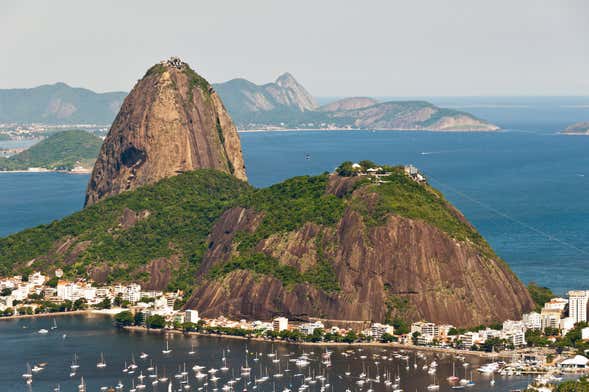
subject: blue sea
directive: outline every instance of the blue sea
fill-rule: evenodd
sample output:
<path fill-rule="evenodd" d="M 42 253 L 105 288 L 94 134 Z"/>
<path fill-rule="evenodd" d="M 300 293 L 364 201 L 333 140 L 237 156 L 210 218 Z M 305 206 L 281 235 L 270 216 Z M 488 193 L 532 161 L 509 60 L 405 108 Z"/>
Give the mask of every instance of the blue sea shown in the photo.
<path fill-rule="evenodd" d="M 369 131 L 300 131 L 240 133 L 249 179 L 254 186 L 264 187 L 293 176 L 319 173 L 333 170 L 341 161 L 367 159 L 386 164 L 414 164 L 426 174 L 431 184 L 441 190 L 452 203 L 456 205 L 487 239 L 496 251 L 525 282 L 535 281 L 563 295 L 568 289 L 589 288 L 589 137 L 560 135 L 556 133 L 574 121 L 589 120 L 589 98 L 537 98 L 431 98 L 434 103 L 467 111 L 502 126 L 504 131 L 496 133 L 373 132 Z M 0 237 L 38 224 L 50 222 L 82 208 L 88 176 L 51 173 L 0 174 Z M 307 153 L 312 159 L 304 159 Z"/>

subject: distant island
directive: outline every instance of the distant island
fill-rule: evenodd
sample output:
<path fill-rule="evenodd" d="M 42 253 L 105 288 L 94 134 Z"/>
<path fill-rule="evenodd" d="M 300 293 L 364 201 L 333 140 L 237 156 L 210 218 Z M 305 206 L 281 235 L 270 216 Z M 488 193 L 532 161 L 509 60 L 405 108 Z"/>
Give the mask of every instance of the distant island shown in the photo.
<path fill-rule="evenodd" d="M 573 124 L 568 127 L 563 131 L 562 132 L 563 134 L 574 135 L 589 135 L 589 122 L 579 122 L 574 124 Z"/>
<path fill-rule="evenodd" d="M 332 129 L 439 131 L 497 131 L 499 127 L 465 112 L 442 108 L 425 101 L 397 101 L 381 102 L 369 97 L 349 97 L 320 106 L 312 95 L 289 73 L 284 73 L 273 82 L 257 85 L 245 79 L 235 79 L 222 83 L 213 84 L 212 87 L 219 95 L 239 130 Z M 82 88 L 74 88 L 62 82 L 28 89 L 0 89 L 0 126 L 10 124 L 66 124 L 86 125 L 91 124 L 103 126 L 112 123 L 127 93 L 123 92 L 98 93 Z"/>
<path fill-rule="evenodd" d="M 440 108 L 426 101 L 398 101 L 380 102 L 370 97 L 356 97 L 346 98 L 320 107 L 308 91 L 288 72 L 277 78 L 275 82 L 262 85 L 257 85 L 245 79 L 236 79 L 223 83 L 213 85 L 214 89 L 218 92 L 235 122 L 241 130 L 306 129 L 333 129 L 439 131 L 493 131 L 500 130 L 498 126 L 477 118 L 469 113 L 448 109 Z"/>
<path fill-rule="evenodd" d="M 0 171 L 61 171 L 87 173 L 91 170 L 102 144 L 101 139 L 85 131 L 77 130 L 69 130 L 55 133 L 26 150 L 7 158 L 0 158 Z"/>

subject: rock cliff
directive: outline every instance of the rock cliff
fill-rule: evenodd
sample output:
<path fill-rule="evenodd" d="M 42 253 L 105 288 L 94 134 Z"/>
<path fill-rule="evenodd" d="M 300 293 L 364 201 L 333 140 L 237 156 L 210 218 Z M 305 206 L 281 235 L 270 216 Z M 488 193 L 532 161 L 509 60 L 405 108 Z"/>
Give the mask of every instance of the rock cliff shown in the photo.
<path fill-rule="evenodd" d="M 288 114 L 296 114 L 317 109 L 317 104 L 309 92 L 288 73 L 284 73 L 273 82 L 260 85 L 255 84 L 245 79 L 238 78 L 222 83 L 214 84 L 215 88 L 227 106 L 232 117 L 237 120 L 248 118 L 253 115 L 271 116 L 275 114 L 279 117 L 288 117 Z"/>
<path fill-rule="evenodd" d="M 253 253 L 265 255 L 286 268 L 275 274 L 259 273 L 265 269 L 258 260 L 255 264 L 242 263 L 237 267 L 228 268 L 232 260 L 239 259 L 244 235 L 258 232 L 267 212 L 237 206 L 224 213 L 215 224 L 208 239 L 209 246 L 197 275 L 199 283 L 186 307 L 198 309 L 205 316 L 228 315 L 232 317 L 268 319 L 278 315 L 285 315 L 292 319 L 315 317 L 331 320 L 386 321 L 397 317 L 410 321 L 425 320 L 462 326 L 474 326 L 512 318 L 516 319 L 534 307 L 526 288 L 505 263 L 498 258 L 483 241 L 459 239 L 424 219 L 413 219 L 386 212 L 376 224 L 367 217 L 365 209 L 378 211 L 381 196 L 370 186 L 357 186 L 356 179 L 332 175 L 325 192 L 350 200 L 341 217 L 333 226 L 307 222 L 295 230 L 274 233 L 254 244 Z M 301 276 L 315 275 L 332 267 L 333 281 L 329 286 L 313 284 L 313 278 L 289 284 L 282 277 L 290 267 Z M 456 222 L 476 233 L 463 216 L 446 202 L 441 202 Z"/>
<path fill-rule="evenodd" d="M 137 84 L 126 98 L 105 140 L 96 162 L 86 193 L 86 205 L 91 205 L 106 197 L 137 188 L 186 171 L 203 168 L 213 168 L 230 174 L 245 181 L 246 173 L 237 130 L 219 97 L 208 82 L 197 74 L 186 64 L 176 58 L 154 65 Z"/>
<path fill-rule="evenodd" d="M 236 318 L 267 319 L 277 315 L 285 315 L 292 319 L 320 318 L 351 321 L 425 320 L 465 327 L 518 318 L 534 305 L 525 287 L 463 216 L 446 201 L 441 194 L 425 183 L 418 183 L 395 166 L 377 180 L 361 176 L 345 177 L 336 174 L 296 177 L 268 188 L 256 189 L 230 175 L 217 170 L 203 169 L 185 173 L 108 198 L 62 220 L 0 239 L 0 274 L 5 275 L 37 270 L 50 274 L 60 267 L 68 278 L 90 278 L 97 282 L 135 282 L 154 290 L 182 290 L 191 296 L 185 306 L 197 309 L 205 316 L 223 315 Z"/>

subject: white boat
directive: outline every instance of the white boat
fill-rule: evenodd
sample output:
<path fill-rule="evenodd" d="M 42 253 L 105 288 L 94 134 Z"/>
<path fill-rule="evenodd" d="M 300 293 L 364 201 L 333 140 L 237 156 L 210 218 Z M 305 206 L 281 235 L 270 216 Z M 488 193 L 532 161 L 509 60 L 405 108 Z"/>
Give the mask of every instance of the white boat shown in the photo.
<path fill-rule="evenodd" d="M 169 343 L 167 339 L 166 340 L 166 348 L 162 350 L 162 353 L 168 355 L 166 354 L 170 354 L 172 351 L 169 347 Z"/>
<path fill-rule="evenodd" d="M 103 353 L 102 352 L 100 356 L 100 360 L 97 364 L 96 367 L 99 368 L 105 368 L 107 365 L 104 359 Z"/>
<path fill-rule="evenodd" d="M 434 379 L 432 384 L 430 384 L 427 386 L 427 390 L 429 390 L 436 391 L 440 389 L 440 385 L 436 382 L 436 378 L 434 374 Z"/>
<path fill-rule="evenodd" d="M 37 373 L 42 371 L 43 369 L 44 371 L 44 367 L 39 365 L 34 365 L 32 369 L 30 370 L 34 373 Z"/>
<path fill-rule="evenodd" d="M 168 381 L 168 377 L 166 375 L 166 368 L 164 368 L 163 375 L 163 376 L 158 379 L 160 382 L 164 383 Z"/>
<path fill-rule="evenodd" d="M 27 369 L 26 373 L 22 374 L 22 377 L 25 379 L 31 379 L 33 375 L 32 376 L 32 371 L 31 367 L 29 363 L 27 363 Z"/>
<path fill-rule="evenodd" d="M 49 331 L 46 329 L 41 329 L 37 331 L 39 332 L 37 333 L 42 334 L 48 334 Z"/>
<path fill-rule="evenodd" d="M 77 354 L 74 353 L 74 357 L 71 365 L 70 366 L 70 370 L 71 368 L 73 372 L 74 371 L 80 367 L 78 363 Z"/>
<path fill-rule="evenodd" d="M 78 386 L 78 390 L 81 392 L 85 392 L 86 390 L 86 385 L 83 377 L 81 377 L 81 380 L 79 385 Z"/>

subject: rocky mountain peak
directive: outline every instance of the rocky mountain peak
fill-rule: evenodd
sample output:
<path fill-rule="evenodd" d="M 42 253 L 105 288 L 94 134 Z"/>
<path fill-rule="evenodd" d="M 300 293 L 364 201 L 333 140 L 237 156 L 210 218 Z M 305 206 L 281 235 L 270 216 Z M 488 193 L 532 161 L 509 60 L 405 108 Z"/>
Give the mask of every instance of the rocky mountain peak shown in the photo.
<path fill-rule="evenodd" d="M 242 180 L 247 180 L 237 131 L 221 100 L 208 82 L 177 57 L 173 57 L 151 67 L 126 98 L 102 146 L 87 189 L 86 204 L 94 204 L 101 199 L 187 171 L 203 168 L 210 168 L 229 173 Z"/>
<path fill-rule="evenodd" d="M 300 86 L 300 85 L 293 76 L 288 72 L 286 72 L 277 77 L 275 83 L 278 85 L 285 88 L 295 86 Z"/>

